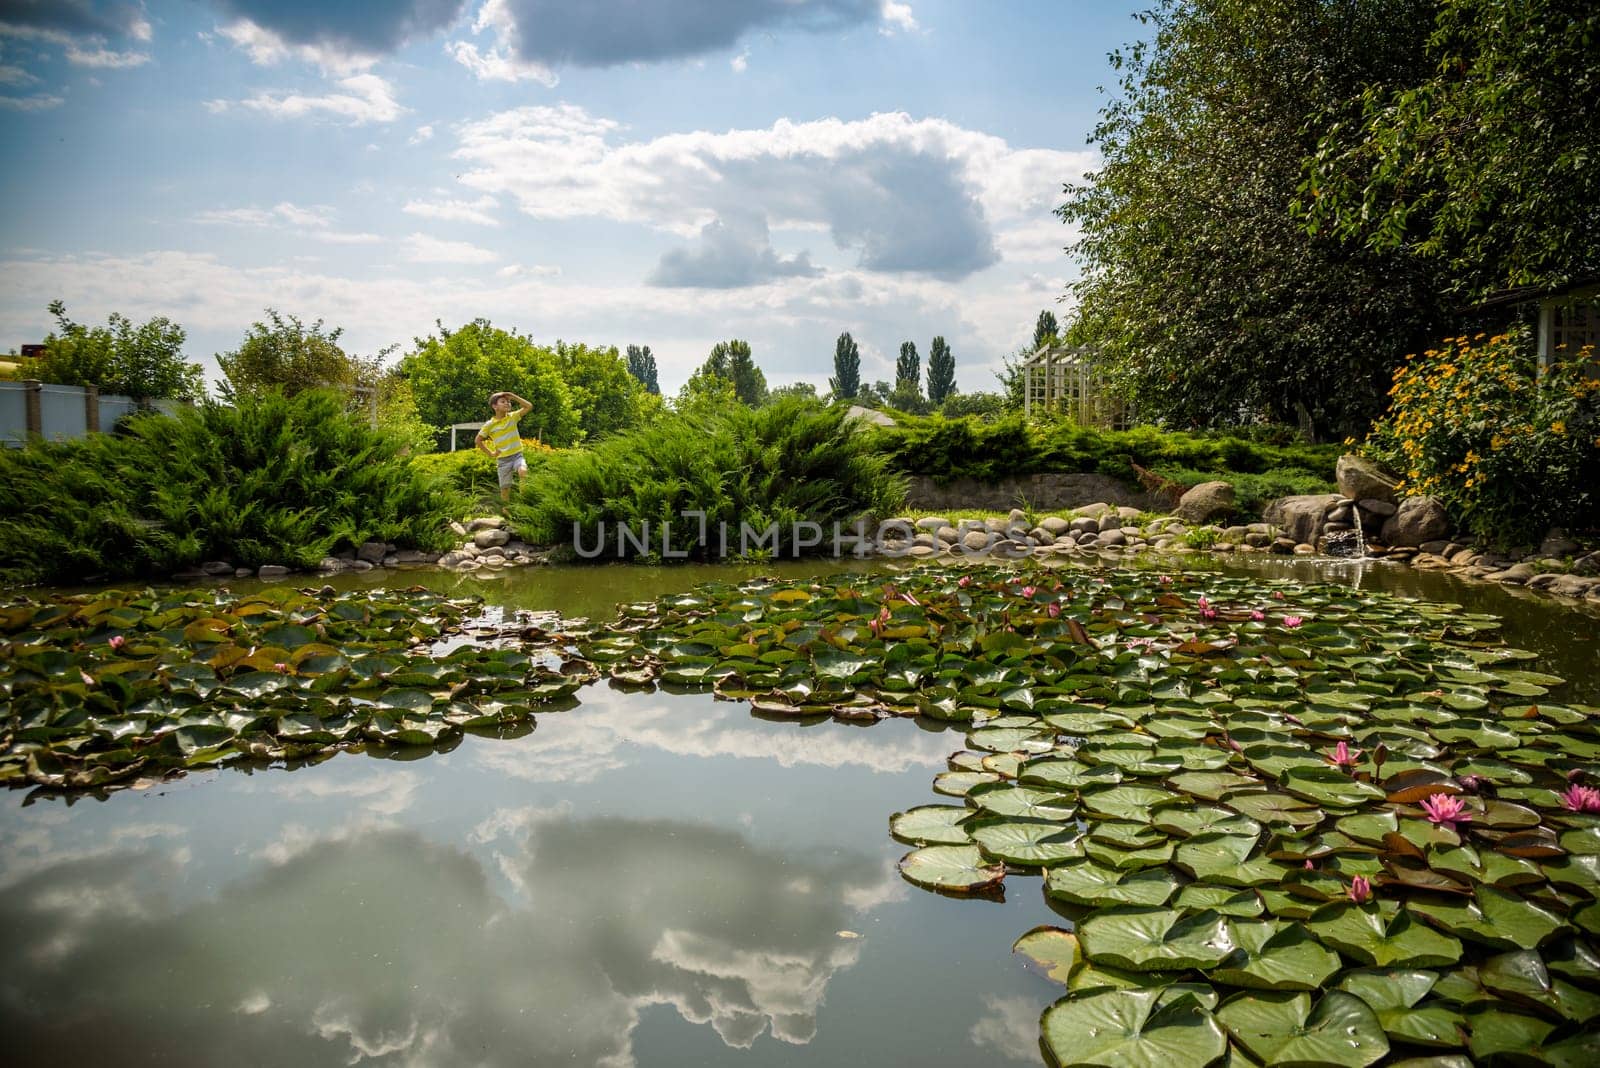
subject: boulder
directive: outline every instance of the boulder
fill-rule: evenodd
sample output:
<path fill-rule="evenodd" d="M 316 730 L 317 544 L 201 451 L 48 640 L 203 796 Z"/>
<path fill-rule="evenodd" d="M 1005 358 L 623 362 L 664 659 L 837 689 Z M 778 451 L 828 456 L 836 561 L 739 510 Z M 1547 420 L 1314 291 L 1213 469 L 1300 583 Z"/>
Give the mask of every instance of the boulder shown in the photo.
<path fill-rule="evenodd" d="M 1074 518 L 1070 523 L 1068 529 L 1077 534 L 1090 533 L 1098 533 L 1100 528 L 1098 519 L 1091 517 L 1083 516 Z"/>
<path fill-rule="evenodd" d="M 967 552 L 979 552 L 988 550 L 993 533 L 984 528 L 983 530 L 970 530 L 963 536 L 961 544 Z"/>
<path fill-rule="evenodd" d="M 1427 542 L 1442 538 L 1450 530 L 1450 522 L 1442 505 L 1431 497 L 1411 496 L 1401 501 L 1395 514 L 1385 521 L 1380 537 L 1383 544 L 1391 546 L 1420 546 Z"/>
<path fill-rule="evenodd" d="M 289 574 L 289 569 L 285 565 L 262 565 L 257 572 L 257 576 L 264 579 L 271 578 L 278 578 L 283 577 Z"/>
<path fill-rule="evenodd" d="M 1040 526 L 1052 535 L 1059 536 L 1069 528 L 1068 521 L 1059 516 L 1048 516 L 1041 521 Z"/>
<path fill-rule="evenodd" d="M 1386 518 L 1396 513 L 1397 507 L 1392 501 L 1386 501 L 1375 498 L 1364 498 L 1359 501 L 1358 506 L 1362 511 L 1381 518 Z"/>
<path fill-rule="evenodd" d="M 499 516 L 488 516 L 471 519 L 466 527 L 467 532 L 472 533 L 485 529 L 499 529 L 506 526 L 506 518 Z"/>
<path fill-rule="evenodd" d="M 386 543 L 381 541 L 366 541 L 359 546 L 356 553 L 357 559 L 372 564 L 379 564 L 388 551 Z"/>
<path fill-rule="evenodd" d="M 1540 545 L 1538 550 L 1539 556 L 1561 558 L 1577 555 L 1581 549 L 1580 544 L 1568 536 L 1562 528 L 1556 527 L 1549 530 Z"/>
<path fill-rule="evenodd" d="M 1212 481 L 1195 486 L 1182 495 L 1173 514 L 1186 522 L 1195 524 L 1206 523 L 1231 513 L 1234 507 L 1235 491 L 1230 483 L 1222 481 Z"/>
<path fill-rule="evenodd" d="M 918 530 L 934 532 L 951 525 L 950 521 L 946 518 L 938 516 L 930 516 L 917 520 L 915 525 Z"/>
<path fill-rule="evenodd" d="M 1344 454 L 1336 463 L 1336 482 L 1342 495 L 1355 500 L 1372 499 L 1388 502 L 1395 502 L 1397 480 L 1370 461 L 1351 454 Z"/>
<path fill-rule="evenodd" d="M 1281 498 L 1271 502 L 1263 514 L 1266 522 L 1281 529 L 1286 537 L 1292 539 L 1290 545 L 1314 541 L 1324 516 L 1329 507 L 1343 499 L 1337 494 L 1313 494 Z"/>
<path fill-rule="evenodd" d="M 1549 587 L 1549 592 L 1561 596 L 1581 599 L 1596 584 L 1596 580 L 1592 578 L 1567 574 L 1559 576 Z"/>
<path fill-rule="evenodd" d="M 483 528 L 473 533 L 473 542 L 480 549 L 488 548 L 492 546 L 502 546 L 510 541 L 510 533 L 502 529 L 490 528 Z"/>

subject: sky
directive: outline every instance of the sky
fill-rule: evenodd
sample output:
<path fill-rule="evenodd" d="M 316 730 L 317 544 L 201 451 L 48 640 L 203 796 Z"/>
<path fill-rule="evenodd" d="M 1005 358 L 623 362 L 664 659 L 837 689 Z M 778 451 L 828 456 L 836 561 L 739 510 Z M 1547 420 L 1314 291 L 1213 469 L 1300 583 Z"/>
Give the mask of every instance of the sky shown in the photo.
<path fill-rule="evenodd" d="M 60 298 L 75 322 L 166 316 L 187 329 L 186 355 L 216 377 L 215 353 L 233 350 L 267 308 L 342 329 L 345 350 L 366 356 L 481 317 L 547 344 L 650 345 L 666 392 L 674 392 L 720 339 L 745 338 L 772 386 L 807 381 L 825 393 L 837 335 L 848 330 L 861 348 L 863 380 L 892 379 L 900 343 L 947 338 L 961 391 L 994 390 L 1001 360 L 1030 341 L 1039 310 L 1056 311 L 1076 270 L 1057 208 L 1064 186 L 1096 166 L 1089 135 L 1114 78 L 1106 53 L 1142 35 L 1126 0 L 196 0 L 134 4 L 113 0 L 0 0 L 0 352 L 41 339 L 54 325 L 46 306 Z"/>

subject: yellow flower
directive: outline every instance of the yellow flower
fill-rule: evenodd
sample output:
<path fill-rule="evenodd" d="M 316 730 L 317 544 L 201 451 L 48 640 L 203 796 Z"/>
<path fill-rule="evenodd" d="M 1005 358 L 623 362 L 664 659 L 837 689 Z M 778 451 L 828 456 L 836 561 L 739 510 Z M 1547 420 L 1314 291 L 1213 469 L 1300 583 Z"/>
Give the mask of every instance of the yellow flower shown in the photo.
<path fill-rule="evenodd" d="M 1550 428 L 1552 432 L 1558 436 L 1564 435 L 1566 431 L 1566 426 L 1564 420 L 1557 420 L 1552 423 Z"/>

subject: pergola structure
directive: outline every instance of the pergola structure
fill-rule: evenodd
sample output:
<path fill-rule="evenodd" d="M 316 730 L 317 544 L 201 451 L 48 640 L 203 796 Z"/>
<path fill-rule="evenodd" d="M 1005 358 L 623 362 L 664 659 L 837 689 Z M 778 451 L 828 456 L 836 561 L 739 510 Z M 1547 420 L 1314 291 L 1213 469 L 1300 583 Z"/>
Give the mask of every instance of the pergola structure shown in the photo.
<path fill-rule="evenodd" d="M 1133 422 L 1131 408 L 1106 389 L 1104 377 L 1093 367 L 1089 350 L 1055 341 L 1045 343 L 1023 362 L 1025 415 L 1049 412 L 1067 416 L 1081 426 L 1111 429 L 1127 429 Z"/>

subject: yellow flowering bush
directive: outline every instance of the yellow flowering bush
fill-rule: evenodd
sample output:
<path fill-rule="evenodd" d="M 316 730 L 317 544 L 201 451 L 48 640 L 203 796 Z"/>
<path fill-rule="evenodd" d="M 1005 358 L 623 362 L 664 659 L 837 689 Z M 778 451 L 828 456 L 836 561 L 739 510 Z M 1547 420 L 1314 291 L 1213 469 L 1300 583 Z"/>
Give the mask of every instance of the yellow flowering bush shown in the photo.
<path fill-rule="evenodd" d="M 1523 329 L 1509 334 L 1448 337 L 1438 347 L 1410 357 L 1394 374 L 1389 411 L 1374 424 L 1364 450 L 1402 476 L 1401 492 L 1439 498 L 1463 529 L 1501 544 L 1533 542 L 1552 524 L 1584 529 L 1600 522 L 1600 379 L 1596 379 L 1594 346 L 1573 354 L 1559 353 L 1555 368 L 1539 377 L 1530 332 Z"/>

